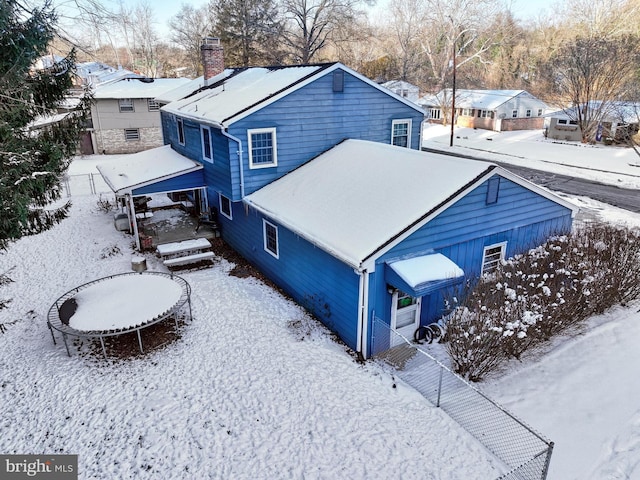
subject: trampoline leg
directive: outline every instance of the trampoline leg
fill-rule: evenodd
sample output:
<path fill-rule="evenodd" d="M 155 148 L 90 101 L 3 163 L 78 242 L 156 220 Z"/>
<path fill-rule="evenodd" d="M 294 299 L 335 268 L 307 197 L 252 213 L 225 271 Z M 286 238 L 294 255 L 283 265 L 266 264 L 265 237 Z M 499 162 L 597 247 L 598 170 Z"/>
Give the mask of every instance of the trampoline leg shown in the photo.
<path fill-rule="evenodd" d="M 98 337 L 100 338 L 101 345 L 103 352 L 103 354 L 105 358 L 106 361 L 107 357 L 105 346 L 104 343 L 103 338 L 102 336 Z"/>
<path fill-rule="evenodd" d="M 62 336 L 63 336 L 63 340 L 65 345 L 68 356 L 71 357 L 67 341 L 67 335 L 63 333 Z"/>
<path fill-rule="evenodd" d="M 54 333 L 53 334 L 53 329 L 49 324 L 49 329 L 52 336 L 53 341 L 54 345 L 57 345 Z"/>
<path fill-rule="evenodd" d="M 141 338 L 140 331 L 138 328 L 137 333 L 139 344 L 140 352 L 144 354 L 143 349 Z"/>

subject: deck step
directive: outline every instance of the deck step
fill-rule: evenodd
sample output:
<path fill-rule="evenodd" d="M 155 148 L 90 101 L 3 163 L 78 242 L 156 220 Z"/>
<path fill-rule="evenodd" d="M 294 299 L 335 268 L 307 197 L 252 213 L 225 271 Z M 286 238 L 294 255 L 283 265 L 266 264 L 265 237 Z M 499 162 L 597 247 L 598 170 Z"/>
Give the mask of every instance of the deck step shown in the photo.
<path fill-rule="evenodd" d="M 185 265 L 198 262 L 205 260 L 212 259 L 216 256 L 214 253 L 210 251 L 204 252 L 175 258 L 169 259 L 163 261 L 164 265 L 168 267 L 175 266 Z"/>

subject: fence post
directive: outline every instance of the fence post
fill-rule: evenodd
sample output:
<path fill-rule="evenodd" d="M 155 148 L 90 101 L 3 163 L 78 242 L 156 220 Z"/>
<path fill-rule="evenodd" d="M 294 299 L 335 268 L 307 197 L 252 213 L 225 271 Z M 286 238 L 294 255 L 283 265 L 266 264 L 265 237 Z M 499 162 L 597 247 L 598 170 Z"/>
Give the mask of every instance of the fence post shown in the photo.
<path fill-rule="evenodd" d="M 96 194 L 96 190 L 94 178 L 94 174 L 92 173 L 90 173 L 90 189 L 92 194 Z"/>
<path fill-rule="evenodd" d="M 541 480 L 546 480 L 548 472 L 550 461 L 554 446 L 554 442 L 549 442 L 549 446 L 547 452 L 545 463 L 541 477 Z"/>
<path fill-rule="evenodd" d="M 436 407 L 440 408 L 440 403 L 441 393 L 443 374 L 443 369 L 440 365 L 439 374 L 438 389 Z"/>

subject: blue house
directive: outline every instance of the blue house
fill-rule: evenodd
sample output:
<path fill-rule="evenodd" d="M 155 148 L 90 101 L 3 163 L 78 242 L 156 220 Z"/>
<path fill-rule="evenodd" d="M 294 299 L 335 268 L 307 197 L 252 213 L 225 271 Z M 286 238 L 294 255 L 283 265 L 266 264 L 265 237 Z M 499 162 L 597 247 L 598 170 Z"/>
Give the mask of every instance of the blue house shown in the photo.
<path fill-rule="evenodd" d="M 199 201 L 203 209 L 212 204 L 218 211 L 223 239 L 364 357 L 371 356 L 372 323 L 376 317 L 410 338 L 418 325 L 432 322 L 444 313 L 443 290 L 495 268 L 500 260 L 542 243 L 550 234 L 570 231 L 575 207 L 545 190 L 491 164 L 424 153 L 419 150 L 423 109 L 338 63 L 302 66 L 223 69 L 219 44 L 203 45 L 205 75 L 160 98 L 164 139 L 171 151 L 203 166 L 199 171 L 179 165 L 162 177 L 133 179 L 119 188 L 128 195 L 171 190 L 173 184 L 203 192 Z M 162 150 L 162 158 L 169 162 L 172 157 Z"/>

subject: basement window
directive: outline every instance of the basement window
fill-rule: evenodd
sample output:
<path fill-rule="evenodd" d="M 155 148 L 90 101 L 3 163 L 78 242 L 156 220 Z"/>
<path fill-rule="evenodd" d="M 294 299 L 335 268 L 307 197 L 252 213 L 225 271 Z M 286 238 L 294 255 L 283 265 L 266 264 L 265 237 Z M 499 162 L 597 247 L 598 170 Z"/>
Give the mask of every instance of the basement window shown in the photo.
<path fill-rule="evenodd" d="M 139 129 L 124 129 L 125 140 L 128 141 L 136 141 L 140 140 L 140 136 Z"/>
<path fill-rule="evenodd" d="M 505 257 L 506 245 L 508 244 L 505 242 L 491 245 L 485 247 L 483 253 L 482 268 L 481 275 L 489 274 L 496 270 Z"/>

